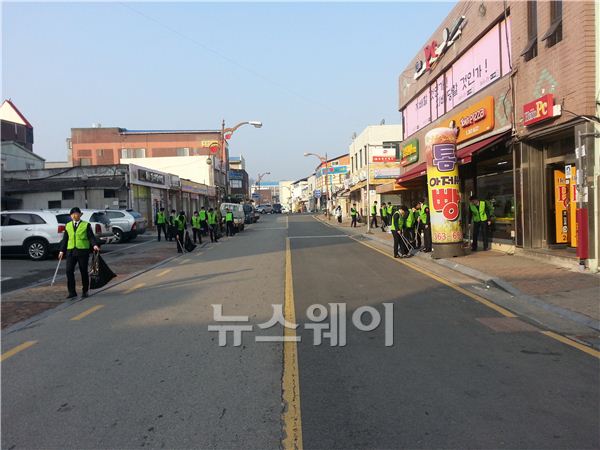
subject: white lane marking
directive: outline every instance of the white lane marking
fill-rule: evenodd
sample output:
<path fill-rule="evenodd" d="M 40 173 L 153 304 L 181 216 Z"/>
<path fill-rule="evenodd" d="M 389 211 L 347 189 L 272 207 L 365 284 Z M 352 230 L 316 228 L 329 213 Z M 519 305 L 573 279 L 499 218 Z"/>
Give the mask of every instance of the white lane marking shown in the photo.
<path fill-rule="evenodd" d="M 347 235 L 319 235 L 315 236 L 289 236 L 289 239 L 303 239 L 322 238 L 348 238 L 351 236 Z"/>
<path fill-rule="evenodd" d="M 13 277 L 1 277 L 0 280 L 0 282 L 2 282 L 13 279 Z"/>

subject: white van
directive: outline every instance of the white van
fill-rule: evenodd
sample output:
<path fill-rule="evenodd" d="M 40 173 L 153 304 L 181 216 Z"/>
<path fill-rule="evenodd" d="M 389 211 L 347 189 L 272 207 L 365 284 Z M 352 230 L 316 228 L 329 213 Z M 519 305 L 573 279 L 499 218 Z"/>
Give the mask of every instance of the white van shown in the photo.
<path fill-rule="evenodd" d="M 226 210 L 228 209 L 233 212 L 234 222 L 234 226 L 237 232 L 244 230 L 245 214 L 242 204 L 228 203 L 222 203 L 220 206 L 220 212 L 223 219 L 226 217 Z"/>

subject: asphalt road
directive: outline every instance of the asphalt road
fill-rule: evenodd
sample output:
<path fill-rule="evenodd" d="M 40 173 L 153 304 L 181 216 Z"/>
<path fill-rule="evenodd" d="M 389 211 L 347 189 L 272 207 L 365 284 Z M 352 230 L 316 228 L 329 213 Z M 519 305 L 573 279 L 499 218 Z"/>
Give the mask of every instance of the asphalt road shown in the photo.
<path fill-rule="evenodd" d="M 43 280 L 51 279 L 56 268 L 57 260 L 54 255 L 45 260 L 39 261 L 32 261 L 25 255 L 2 255 L 1 266 L 1 293 L 8 292 L 38 283 Z M 138 252 L 141 254 L 147 250 L 147 247 L 139 247 L 143 244 L 151 244 L 156 242 L 156 236 L 152 233 L 148 233 L 139 236 L 134 240 L 121 244 L 107 244 L 102 246 L 102 255 L 108 257 L 108 261 L 114 257 L 118 257 L 125 252 L 131 253 Z M 64 274 L 64 269 L 66 262 L 62 261 L 60 273 Z"/>
<path fill-rule="evenodd" d="M 286 427 L 293 412 L 304 448 L 599 448 L 598 359 L 555 341 L 441 283 L 394 260 L 305 215 L 286 216 L 263 216 L 260 222 L 232 238 L 202 248 L 54 314 L 22 330 L 2 336 L 2 448 L 278 448 L 292 430 Z M 328 335 L 315 347 L 306 310 L 313 304 L 346 304 L 346 346 L 331 347 Z M 294 302 L 300 343 L 256 342 L 257 338 L 283 335 L 283 326 L 258 329 L 273 316 L 273 304 L 281 305 L 285 300 Z M 230 332 L 227 346 L 219 347 L 219 334 L 207 328 L 216 325 L 212 304 L 221 304 L 225 315 L 249 316 L 240 346 L 235 346 Z M 368 305 L 381 312 L 382 324 L 372 332 L 358 331 L 351 321 L 355 310 Z M 383 303 L 394 305 L 393 346 L 386 346 L 385 319 Z M 298 396 L 282 404 L 282 384 L 288 387 L 290 369 Z M 297 351 L 297 365 L 290 364 L 289 351 Z M 286 291 L 286 276 L 294 288 Z"/>

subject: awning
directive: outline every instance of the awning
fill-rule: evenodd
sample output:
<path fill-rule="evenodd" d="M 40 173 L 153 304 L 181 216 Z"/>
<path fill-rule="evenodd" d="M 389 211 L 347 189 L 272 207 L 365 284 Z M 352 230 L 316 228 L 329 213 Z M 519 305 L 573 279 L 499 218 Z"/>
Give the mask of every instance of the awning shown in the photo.
<path fill-rule="evenodd" d="M 350 192 L 353 192 L 357 190 L 361 189 L 366 186 L 367 183 L 366 180 L 365 180 L 356 184 L 349 189 Z"/>
<path fill-rule="evenodd" d="M 406 172 L 396 179 L 396 184 L 401 184 L 411 180 L 418 177 L 426 175 L 426 162 L 422 162 L 414 167 L 410 170 Z"/>
<path fill-rule="evenodd" d="M 466 164 L 471 162 L 473 153 L 478 151 L 508 137 L 510 133 L 502 133 L 502 134 L 493 136 L 488 138 L 472 144 L 458 150 L 456 154 L 459 164 Z"/>

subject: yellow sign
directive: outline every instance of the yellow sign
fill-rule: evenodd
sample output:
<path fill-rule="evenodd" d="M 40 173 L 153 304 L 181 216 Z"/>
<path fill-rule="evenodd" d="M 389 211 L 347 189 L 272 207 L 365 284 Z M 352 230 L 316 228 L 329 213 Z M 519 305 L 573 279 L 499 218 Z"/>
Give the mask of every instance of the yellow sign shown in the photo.
<path fill-rule="evenodd" d="M 567 209 L 569 201 L 569 186 L 566 182 L 565 173 L 559 170 L 554 170 L 554 186 L 555 208 L 555 229 L 556 243 L 567 243 L 569 231 L 569 221 Z"/>
<path fill-rule="evenodd" d="M 219 146 L 219 142 L 218 141 L 210 140 L 202 140 L 204 141 L 200 141 L 200 146 L 203 148 L 209 148 L 214 145 L 215 146 Z"/>
<path fill-rule="evenodd" d="M 569 219 L 570 227 L 569 225 L 570 237 L 570 246 L 575 248 L 577 245 L 577 232 L 576 207 L 577 197 L 576 174 L 576 169 L 575 165 L 570 165 L 570 177 L 566 179 L 569 193 Z"/>
<path fill-rule="evenodd" d="M 450 119 L 449 124 L 453 124 L 458 130 L 458 134 L 456 142 L 458 144 L 490 131 L 494 128 L 494 96 L 489 96 L 480 101 L 468 108 L 455 115 Z"/>

